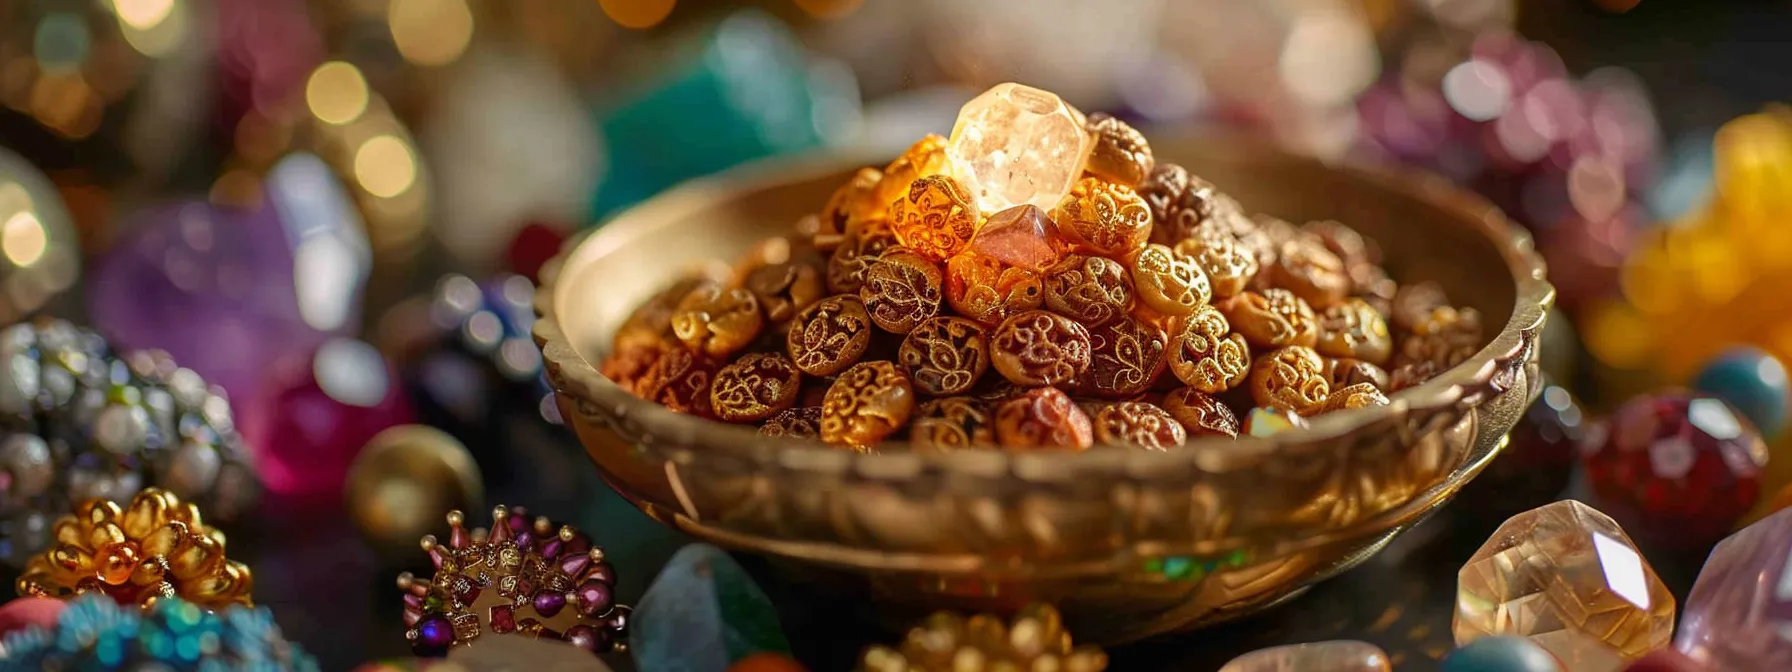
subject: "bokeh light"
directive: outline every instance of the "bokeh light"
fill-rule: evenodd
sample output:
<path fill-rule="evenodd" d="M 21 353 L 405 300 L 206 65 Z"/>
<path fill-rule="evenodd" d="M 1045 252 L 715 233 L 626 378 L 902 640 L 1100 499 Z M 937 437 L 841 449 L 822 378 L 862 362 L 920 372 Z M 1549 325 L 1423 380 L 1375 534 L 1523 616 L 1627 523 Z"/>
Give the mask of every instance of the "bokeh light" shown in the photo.
<path fill-rule="evenodd" d="M 608 17 L 620 25 L 633 29 L 647 29 L 659 24 L 669 16 L 675 5 L 675 0 L 598 0 L 600 7 Z"/>
<path fill-rule="evenodd" d="M 339 60 L 320 65 L 308 79 L 306 87 L 306 100 L 311 113 L 326 123 L 341 125 L 349 123 L 359 118 L 366 110 L 369 100 L 369 90 L 364 75 L 353 65 Z"/>
<path fill-rule="evenodd" d="M 406 142 L 393 135 L 387 134 L 373 137 L 362 144 L 354 155 L 353 168 L 356 179 L 365 190 L 376 197 L 391 198 L 399 195 L 410 189 L 416 180 L 417 168 L 414 155 Z"/>
<path fill-rule="evenodd" d="M 454 62 L 466 51 L 474 32 L 474 17 L 465 0 L 392 0 L 388 8 L 388 24 L 396 47 L 406 61 L 419 66 L 440 66 Z"/>
<path fill-rule="evenodd" d="M 169 18 L 173 13 L 175 6 L 175 0 L 113 0 L 112 6 L 119 19 L 125 26 L 144 31 L 150 30 Z"/>
<path fill-rule="evenodd" d="M 32 266 L 43 258 L 48 246 L 48 233 L 33 212 L 18 212 L 7 219 L 0 229 L 0 249 L 9 261 L 20 267 Z"/>

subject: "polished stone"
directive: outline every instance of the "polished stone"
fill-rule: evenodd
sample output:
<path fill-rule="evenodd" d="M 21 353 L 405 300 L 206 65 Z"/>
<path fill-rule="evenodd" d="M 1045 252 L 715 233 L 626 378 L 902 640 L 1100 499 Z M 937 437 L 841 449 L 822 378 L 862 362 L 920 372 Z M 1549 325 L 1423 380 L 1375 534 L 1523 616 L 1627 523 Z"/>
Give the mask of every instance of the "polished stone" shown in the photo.
<path fill-rule="evenodd" d="M 1703 550 L 1725 536 L 1762 495 L 1762 475 L 1769 455 L 1760 434 L 1729 405 L 1715 397 L 1679 392 L 1638 396 L 1615 409 L 1607 421 L 1588 429 L 1580 455 L 1595 499 L 1591 501 L 1648 546 L 1678 550 Z"/>
<path fill-rule="evenodd" d="M 1517 515 L 1502 525 L 1460 571 L 1453 631 L 1458 644 L 1467 644 L 1483 637 L 1506 635 L 1526 637 L 1546 648 L 1574 672 L 1611 672 L 1667 643 L 1674 629 L 1675 600 L 1623 530 L 1611 518 L 1580 502 L 1567 499 Z"/>
<path fill-rule="evenodd" d="M 1051 92 L 1007 82 L 994 87 L 967 103 L 960 111 L 946 150 L 953 174 L 968 189 L 982 212 L 995 213 L 1026 203 L 1046 210 L 1056 205 L 1075 183 L 1094 144 L 1081 113 Z"/>
<path fill-rule="evenodd" d="M 1675 646 L 1692 658 L 1720 669 L 1742 672 L 1792 669 L 1792 534 L 1792 511 L 1780 511 L 1726 538 L 1712 550 L 1689 595 Z"/>
<path fill-rule="evenodd" d="M 1033 205 L 1021 205 L 992 214 L 970 243 L 972 253 L 998 260 L 1009 265 L 1041 272 L 1063 258 L 1070 246 L 1046 211 Z"/>
<path fill-rule="evenodd" d="M 1440 672 L 1564 672 L 1560 664 L 1549 652 L 1530 640 L 1522 637 L 1506 636 L 1497 636 L 1478 639 L 1450 653 L 1441 663 Z"/>
<path fill-rule="evenodd" d="M 1392 668 L 1387 654 L 1371 643 L 1349 640 L 1336 640 L 1321 642 L 1283 646 L 1259 650 L 1237 657 L 1221 668 L 1219 672 L 1390 672 Z"/>
<path fill-rule="evenodd" d="M 1707 364 L 1695 378 L 1693 385 L 1695 389 L 1723 400 L 1742 413 L 1766 437 L 1776 436 L 1785 428 L 1789 396 L 1792 389 L 1785 366 L 1770 353 L 1751 347 L 1738 347 L 1725 352 Z"/>

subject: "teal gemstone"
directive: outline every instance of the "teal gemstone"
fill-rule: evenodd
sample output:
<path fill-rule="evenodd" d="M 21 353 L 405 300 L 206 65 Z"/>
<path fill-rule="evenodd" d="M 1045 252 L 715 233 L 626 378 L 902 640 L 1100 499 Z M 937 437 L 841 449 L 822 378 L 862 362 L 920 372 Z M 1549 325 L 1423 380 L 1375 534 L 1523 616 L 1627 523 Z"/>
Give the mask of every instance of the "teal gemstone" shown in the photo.
<path fill-rule="evenodd" d="M 1163 565 L 1163 574 L 1168 578 L 1174 580 L 1185 580 L 1191 578 L 1196 567 L 1192 559 L 1184 556 L 1165 558 Z"/>
<path fill-rule="evenodd" d="M 638 668 L 658 672 L 725 672 L 730 665 L 752 654 L 768 652 L 788 654 L 791 649 L 780 627 L 775 607 L 741 567 L 722 550 L 705 544 L 692 544 L 677 551 L 634 608 L 629 644 Z"/>
<path fill-rule="evenodd" d="M 1789 395 L 1792 389 L 1784 365 L 1770 353 L 1751 347 L 1738 347 L 1725 352 L 1707 364 L 1695 379 L 1694 388 L 1728 403 L 1747 417 L 1765 437 L 1776 436 L 1785 427 Z"/>
<path fill-rule="evenodd" d="M 1442 662 L 1439 672 L 1564 672 L 1555 657 L 1537 644 L 1526 638 L 1509 636 L 1497 636 L 1478 639 L 1449 654 Z"/>
<path fill-rule="evenodd" d="M 856 82 L 847 67 L 809 54 L 789 28 L 761 10 L 741 10 L 730 15 L 695 40 L 672 65 L 650 76 L 636 94 L 607 111 L 599 121 L 607 155 L 604 174 L 592 198 L 593 222 L 676 184 L 761 158 L 813 149 L 849 133 L 859 121 L 860 101 Z"/>

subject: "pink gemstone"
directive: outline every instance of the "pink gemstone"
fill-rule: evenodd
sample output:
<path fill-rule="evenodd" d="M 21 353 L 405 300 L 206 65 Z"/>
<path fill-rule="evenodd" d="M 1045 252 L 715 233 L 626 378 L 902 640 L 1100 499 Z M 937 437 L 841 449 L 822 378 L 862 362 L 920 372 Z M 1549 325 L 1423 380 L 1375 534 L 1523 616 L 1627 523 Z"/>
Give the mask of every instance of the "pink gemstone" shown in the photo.
<path fill-rule="evenodd" d="M 1067 247 L 1055 224 L 1044 210 L 1034 205 L 1019 205 L 991 215 L 972 240 L 971 249 L 977 254 L 999 260 L 1010 265 L 1036 270 L 1043 270 L 1063 258 Z"/>
<path fill-rule="evenodd" d="M 340 503 L 346 475 L 354 458 L 372 437 L 385 429 L 412 421 L 413 415 L 393 367 L 370 344 L 348 339 L 331 339 L 315 350 L 310 356 L 287 360 L 276 366 L 258 399 L 252 399 L 239 414 L 244 436 L 257 451 L 257 467 L 270 495 L 304 505 L 334 505 Z"/>
<path fill-rule="evenodd" d="M 610 585 L 596 580 L 588 580 L 578 588 L 579 607 L 581 614 L 587 616 L 595 616 L 608 611 L 613 604 L 612 593 Z"/>
<path fill-rule="evenodd" d="M 560 560 L 560 568 L 562 572 L 570 576 L 577 577 L 590 565 L 590 558 L 588 553 L 577 553 L 567 555 Z"/>
<path fill-rule="evenodd" d="M 1712 668 L 1693 659 L 1674 649 L 1660 649 L 1647 655 L 1624 668 L 1624 672 L 1710 672 Z M 1742 670 L 1746 668 L 1722 668 Z"/>
<path fill-rule="evenodd" d="M 493 605 L 489 610 L 489 623 L 493 633 L 507 634 L 515 631 L 517 626 L 514 617 L 514 606 L 507 604 Z"/>
<path fill-rule="evenodd" d="M 1746 672 L 1792 669 L 1792 585 L 1792 510 L 1782 510 L 1740 531 L 1719 543 L 1711 552 L 1686 601 L 1675 646 L 1695 660 L 1720 670 Z"/>
<path fill-rule="evenodd" d="M 1666 548 L 1702 548 L 1723 537 L 1756 502 L 1767 454 L 1764 442 L 1749 422 L 1719 399 L 1677 392 L 1636 398 L 1618 408 L 1607 422 L 1589 429 L 1582 447 L 1582 459 L 1599 506 L 1631 533 L 1650 544 Z"/>

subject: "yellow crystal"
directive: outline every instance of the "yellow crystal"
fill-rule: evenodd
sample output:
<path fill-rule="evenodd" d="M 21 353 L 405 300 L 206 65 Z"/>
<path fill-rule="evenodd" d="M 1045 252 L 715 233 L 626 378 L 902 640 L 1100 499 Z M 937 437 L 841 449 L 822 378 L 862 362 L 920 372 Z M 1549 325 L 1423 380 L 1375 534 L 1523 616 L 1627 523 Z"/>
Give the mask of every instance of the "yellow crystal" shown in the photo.
<path fill-rule="evenodd" d="M 1084 115 L 1052 93 L 1018 84 L 999 84 L 966 104 L 960 111 L 946 150 L 952 173 L 971 193 L 981 211 L 994 214 L 1015 206 L 1029 204 L 1048 210 L 1054 207 L 1073 186 L 1095 144 L 1085 127 Z"/>
<path fill-rule="evenodd" d="M 1574 672 L 1613 672 L 1654 650 L 1668 645 L 1675 624 L 1675 600 L 1623 530 L 1608 516 L 1580 502 L 1567 499 L 1517 515 L 1503 524 L 1460 571 L 1453 631 L 1458 646 L 1488 635 L 1525 636 L 1548 650 Z"/>

